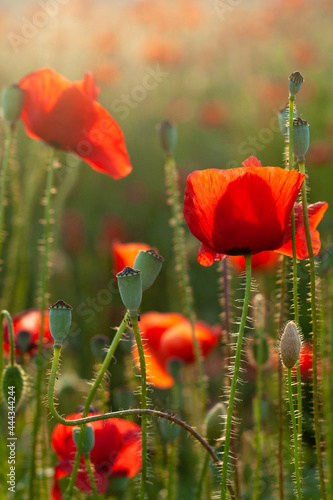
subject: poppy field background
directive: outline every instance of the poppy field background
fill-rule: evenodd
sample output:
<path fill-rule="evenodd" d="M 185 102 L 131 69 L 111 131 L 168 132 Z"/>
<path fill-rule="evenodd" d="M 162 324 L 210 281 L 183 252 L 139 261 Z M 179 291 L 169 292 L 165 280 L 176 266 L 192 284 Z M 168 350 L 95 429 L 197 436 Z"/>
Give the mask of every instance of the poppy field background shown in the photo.
<path fill-rule="evenodd" d="M 133 1 L 53 0 L 46 1 L 4 0 L 0 8 L 0 89 L 19 82 L 25 75 L 48 66 L 72 81 L 82 80 L 86 72 L 92 72 L 100 92 L 98 100 L 122 128 L 133 171 L 119 181 L 96 171 L 67 151 L 57 151 L 59 168 L 55 169 L 48 291 L 48 305 L 62 298 L 73 307 L 73 326 L 64 347 L 57 390 L 58 410 L 63 416 L 80 412 L 99 362 L 90 340 L 98 334 L 111 339 L 125 312 L 114 275 L 129 263 L 115 252 L 118 244 L 138 242 L 156 250 L 166 259 L 155 285 L 145 293 L 141 308 L 143 323 L 150 312 L 183 314 L 177 273 L 171 213 L 165 186 L 164 155 L 159 138 L 158 124 L 166 119 L 176 123 L 178 135 L 176 154 L 181 207 L 188 175 L 195 170 L 239 167 L 248 157 L 255 156 L 265 165 L 285 167 L 284 139 L 279 129 L 278 112 L 288 101 L 288 75 L 297 69 L 306 78 L 295 102 L 299 115 L 310 123 L 310 146 L 306 158 L 310 203 L 326 201 L 329 206 L 319 226 L 321 249 L 318 258 L 318 275 L 331 285 L 333 208 L 333 106 L 331 86 L 333 74 L 332 3 L 328 0 L 217 1 L 211 0 L 141 0 Z M 5 235 L 2 254 L 1 307 L 14 315 L 38 306 L 41 260 L 39 250 L 41 237 L 47 161 L 51 150 L 44 144 L 28 138 L 20 121 L 18 122 L 6 190 Z M 186 251 L 196 316 L 204 324 L 202 338 L 208 345 L 204 366 L 208 379 L 208 408 L 220 401 L 227 373 L 225 317 L 218 264 L 207 268 L 197 263 L 198 242 L 185 227 Z M 265 435 L 261 499 L 277 499 L 276 414 L 278 353 L 275 346 L 278 336 L 277 317 L 279 305 L 277 260 L 274 266 L 254 273 L 258 291 L 265 297 L 265 331 L 269 350 L 263 372 L 262 424 Z M 180 352 L 186 366 L 173 388 L 151 386 L 149 397 L 152 408 L 174 411 L 195 427 L 201 427 L 200 397 L 195 388 L 197 374 L 184 331 L 174 345 L 178 322 L 168 316 L 172 330 L 160 337 L 171 353 Z M 253 411 L 257 372 L 249 327 L 243 355 L 244 363 L 236 414 L 239 420 L 237 452 L 242 498 L 252 498 L 255 430 Z M 306 261 L 299 261 L 300 324 L 306 344 L 303 373 L 304 469 L 303 499 L 321 499 L 317 477 L 312 424 L 311 382 L 311 328 L 308 298 L 308 267 Z M 110 365 L 104 409 L 139 408 L 139 372 L 134 366 L 131 334 L 127 333 Z M 25 499 L 28 480 L 30 429 L 35 368 L 32 355 L 16 356 L 30 377 L 23 403 L 17 413 L 17 489 L 14 498 Z M 150 470 L 149 499 L 166 498 L 171 429 L 152 421 L 149 428 Z M 201 470 L 201 450 L 181 431 L 174 496 L 178 500 L 196 497 L 195 481 Z M 234 333 L 240 313 L 238 301 L 243 295 L 243 278 L 229 259 L 231 315 Z M 140 474 L 136 478 L 110 485 L 103 498 L 137 499 Z M 288 433 L 284 446 L 286 473 L 286 499 L 294 498 Z M 46 474 L 51 492 L 57 455 L 50 449 Z M 5 492 L 6 449 L 1 444 L 1 487 Z M 212 492 L 201 498 L 212 498 L 218 490 L 218 470 L 211 469 Z M 42 433 L 49 446 L 55 422 L 49 417 Z M 0 123 L 1 158 L 7 131 L 4 120 Z M 324 319 L 332 347 L 332 319 L 328 313 Z M 45 350 L 45 374 L 49 373 L 52 348 Z M 1 434 L 6 437 L 5 405 L 1 407 Z M 91 498 L 88 494 L 80 492 L 76 498 Z M 291 307 L 285 320 L 293 318 Z M 168 357 L 163 352 L 162 366 Z"/>

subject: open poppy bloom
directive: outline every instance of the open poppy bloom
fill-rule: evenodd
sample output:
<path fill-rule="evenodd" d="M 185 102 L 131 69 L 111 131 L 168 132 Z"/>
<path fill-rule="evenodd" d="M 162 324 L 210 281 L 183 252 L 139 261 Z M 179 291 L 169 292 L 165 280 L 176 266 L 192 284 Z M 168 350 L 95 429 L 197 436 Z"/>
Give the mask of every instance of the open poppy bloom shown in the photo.
<path fill-rule="evenodd" d="M 194 362 L 195 358 L 192 339 L 192 331 L 190 323 L 185 317 L 177 313 L 167 313 L 149 312 L 142 315 L 139 323 L 143 344 L 147 373 L 147 380 L 155 386 L 162 389 L 166 389 L 170 387 L 174 384 L 174 380 L 168 370 L 168 365 L 171 360 L 177 359 L 186 364 Z M 210 351 L 215 347 L 221 335 L 221 331 L 219 327 L 213 327 L 201 321 L 195 322 L 195 332 L 203 357 L 207 356 Z M 133 356 L 136 361 L 138 360 L 138 352 L 135 345 L 133 351 Z"/>
<path fill-rule="evenodd" d="M 133 267 L 136 258 L 140 250 L 148 251 L 152 248 L 144 243 L 129 243 L 123 244 L 118 241 L 113 241 L 111 245 L 111 252 L 112 256 L 114 273 L 115 275 L 123 270 L 126 266 Z"/>
<path fill-rule="evenodd" d="M 27 134 L 34 139 L 41 140 L 54 147 L 74 153 L 96 170 L 117 179 L 121 178 L 129 174 L 132 168 L 126 148 L 122 131 L 116 122 L 106 110 L 95 100 L 100 92 L 92 75 L 88 73 L 83 81 L 72 82 L 50 68 L 43 68 L 28 75 L 19 82 L 19 87 L 25 91 L 25 97 L 24 106 L 20 117 L 24 123 Z"/>
<path fill-rule="evenodd" d="M 15 354 L 22 354 L 24 351 L 34 356 L 38 351 L 38 346 L 41 323 L 41 311 L 38 309 L 30 309 L 12 316 L 15 347 Z M 49 329 L 49 314 L 47 309 L 44 316 L 44 335 L 43 342 L 44 348 L 51 348 L 54 342 Z M 9 352 L 10 348 L 9 335 L 7 323 L 4 319 L 4 338 L 3 342 L 4 352 Z"/>
<path fill-rule="evenodd" d="M 276 250 L 283 245 L 292 209 L 304 180 L 305 175 L 295 171 L 287 171 L 277 167 L 262 167 L 259 161 L 252 157 L 245 162 L 243 167 L 226 170 L 210 169 L 194 172 L 188 176 L 184 202 L 184 216 L 191 232 L 204 246 L 204 257 L 211 264 L 221 256 L 255 254 L 263 251 Z"/>
<path fill-rule="evenodd" d="M 113 419 L 91 422 L 94 432 L 94 446 L 90 453 L 90 459 L 98 494 L 104 493 L 108 486 L 108 478 L 113 477 L 134 477 L 141 468 L 141 429 L 137 424 L 122 419 L 114 418 Z M 52 446 L 55 452 L 61 460 L 55 467 L 54 484 L 52 498 L 56 500 L 61 500 L 61 492 L 59 481 L 62 477 L 71 475 L 76 452 L 76 446 L 73 437 L 73 427 L 57 424 L 52 434 Z M 76 481 L 76 485 L 81 491 L 92 492 L 91 484 L 84 460 L 82 457 Z M 66 420 L 74 420 L 82 417 L 81 412 L 67 416 Z"/>

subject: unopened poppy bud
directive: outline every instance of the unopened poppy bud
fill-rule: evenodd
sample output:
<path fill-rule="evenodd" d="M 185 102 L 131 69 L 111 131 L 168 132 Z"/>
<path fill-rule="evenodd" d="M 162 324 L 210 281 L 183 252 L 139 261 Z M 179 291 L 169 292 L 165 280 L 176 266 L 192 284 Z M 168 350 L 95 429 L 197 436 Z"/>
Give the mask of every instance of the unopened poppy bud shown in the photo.
<path fill-rule="evenodd" d="M 284 136 L 286 141 L 290 140 L 289 139 L 289 104 L 288 104 L 283 108 L 281 108 L 278 115 L 280 131 Z M 297 112 L 296 107 L 294 104 L 293 114 L 293 118 L 297 118 Z"/>
<path fill-rule="evenodd" d="M 135 260 L 134 264 L 134 268 L 142 272 L 142 292 L 143 292 L 150 288 L 156 279 L 161 270 L 164 259 L 153 250 L 152 249 L 147 251 L 140 250 Z"/>
<path fill-rule="evenodd" d="M 163 149 L 167 156 L 173 156 L 175 149 L 177 141 L 177 131 L 175 126 L 171 121 L 165 120 L 160 124 L 158 126 L 160 137 L 161 145 Z"/>
<path fill-rule="evenodd" d="M 16 342 L 19 349 L 21 353 L 27 352 L 29 349 L 31 343 L 31 339 L 32 337 L 30 332 L 26 330 L 20 330 L 17 335 L 16 338 Z"/>
<path fill-rule="evenodd" d="M 60 300 L 53 304 L 49 308 L 49 319 L 50 331 L 52 336 L 54 340 L 54 345 L 61 346 L 62 342 L 67 336 L 70 330 L 72 317 L 72 312 L 71 314 L 72 307 L 68 304 L 61 300 Z"/>
<path fill-rule="evenodd" d="M 303 76 L 298 72 L 293 72 L 289 77 L 289 96 L 294 98 L 299 91 L 301 87 L 304 80 Z"/>
<path fill-rule="evenodd" d="M 142 284 L 141 271 L 132 268 L 127 265 L 123 270 L 116 275 L 118 282 L 118 286 L 121 298 L 123 303 L 128 310 L 132 313 L 136 314 L 141 303 L 142 299 Z"/>
<path fill-rule="evenodd" d="M 82 447 L 82 452 L 86 455 L 88 455 L 93 448 L 95 443 L 94 429 L 93 428 L 90 424 L 86 424 L 84 439 Z M 73 438 L 76 445 L 77 446 L 78 445 L 79 437 L 81 429 L 78 427 L 74 427 L 73 432 Z"/>
<path fill-rule="evenodd" d="M 2 383 L 2 387 L 3 393 L 6 399 L 8 404 L 13 402 L 16 409 L 21 399 L 23 393 L 24 383 L 24 377 L 21 368 L 17 365 L 12 366 L 7 366 L 4 373 Z"/>
<path fill-rule="evenodd" d="M 8 123 L 13 124 L 17 121 L 20 116 L 24 104 L 25 94 L 24 90 L 16 85 L 13 86 L 6 88 L 2 91 L 2 103 L 3 115 L 5 119 Z"/>
<path fill-rule="evenodd" d="M 109 347 L 110 343 L 109 338 L 104 335 L 99 334 L 101 335 L 96 335 L 92 337 L 90 343 L 91 343 L 91 347 L 93 354 L 98 360 L 103 361 L 106 355 L 107 349 Z"/>
<path fill-rule="evenodd" d="M 219 402 L 209 411 L 205 419 L 206 435 L 208 443 L 213 447 L 221 437 L 223 433 L 225 426 L 225 419 L 227 414 L 227 410 L 225 406 L 222 402 Z"/>
<path fill-rule="evenodd" d="M 280 353 L 281 359 L 284 365 L 288 368 L 292 368 L 296 363 L 299 357 L 301 345 L 301 343 L 298 331 L 296 325 L 293 321 L 287 323 L 280 341 Z"/>
<path fill-rule="evenodd" d="M 294 153 L 298 161 L 305 161 L 305 155 L 308 150 L 310 141 L 309 127 L 309 123 L 299 117 L 298 117 L 293 120 L 294 129 L 293 130 L 293 147 Z"/>
<path fill-rule="evenodd" d="M 163 418 L 162 417 L 159 421 L 159 428 L 162 436 L 166 442 L 171 442 L 173 441 L 179 436 L 180 432 L 180 426 L 174 423 L 173 422 Z"/>

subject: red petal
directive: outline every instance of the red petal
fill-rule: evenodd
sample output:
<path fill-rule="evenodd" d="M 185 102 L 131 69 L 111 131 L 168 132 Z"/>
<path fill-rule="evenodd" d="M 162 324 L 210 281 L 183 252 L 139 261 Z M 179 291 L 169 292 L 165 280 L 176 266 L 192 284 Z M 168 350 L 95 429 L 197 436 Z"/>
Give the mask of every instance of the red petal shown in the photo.
<path fill-rule="evenodd" d="M 109 175 L 116 179 L 129 175 L 132 169 L 121 129 L 108 112 L 98 103 L 91 98 L 97 91 L 90 77 L 86 76 L 84 82 L 73 83 L 51 69 L 46 68 L 35 72 L 22 79 L 19 85 L 25 92 L 25 102 L 21 117 L 27 132 L 33 139 L 40 139 L 53 146 L 76 154 L 96 170 Z"/>
<path fill-rule="evenodd" d="M 231 255 L 254 254 L 266 250 L 273 250 L 281 246 L 290 213 L 304 179 L 304 175 L 294 171 L 286 171 L 278 167 L 243 167 L 229 170 L 217 170 L 211 169 L 194 172 L 188 176 L 184 202 L 184 216 L 192 234 L 215 253 Z"/>
<path fill-rule="evenodd" d="M 313 251 L 315 257 L 318 254 L 321 248 L 320 235 L 316 229 L 323 217 L 328 207 L 327 202 L 318 202 L 308 206 L 308 212 L 310 229 Z M 303 260 L 309 257 L 306 239 L 302 206 L 302 203 L 295 203 L 295 219 L 296 241 L 296 252 L 297 258 Z M 285 255 L 292 257 L 293 255 L 291 236 L 291 223 L 290 220 L 285 236 L 284 244 L 279 248 L 276 251 Z"/>
<path fill-rule="evenodd" d="M 265 251 L 259 253 L 252 256 L 251 263 L 253 271 L 263 272 L 267 272 L 276 268 L 278 262 L 280 258 L 279 254 L 273 251 Z M 229 258 L 237 272 L 244 272 L 246 268 L 245 264 L 245 260 L 244 256 L 232 256 Z"/>
<path fill-rule="evenodd" d="M 127 266 L 133 267 L 135 259 L 138 254 L 140 250 L 150 250 L 151 247 L 144 243 L 131 243 L 123 244 L 118 241 L 113 241 L 111 245 L 111 252 L 112 256 L 114 273 L 115 275 L 122 270 Z"/>
<path fill-rule="evenodd" d="M 242 162 L 242 166 L 245 167 L 262 167 L 262 165 L 260 161 L 254 156 L 252 156 L 245 160 L 246 161 Z"/>
<path fill-rule="evenodd" d="M 229 256 L 223 254 L 219 254 L 211 250 L 203 244 L 201 244 L 198 251 L 198 255 L 197 260 L 202 266 L 207 267 L 212 265 L 216 262 L 214 261 L 219 261 L 223 259 L 228 257 Z"/>
<path fill-rule="evenodd" d="M 75 83 L 82 92 L 88 97 L 92 100 L 97 100 L 99 96 L 100 90 L 96 83 L 96 82 L 95 78 L 93 74 L 89 72 L 86 72 L 84 80 L 79 81 L 75 82 Z"/>

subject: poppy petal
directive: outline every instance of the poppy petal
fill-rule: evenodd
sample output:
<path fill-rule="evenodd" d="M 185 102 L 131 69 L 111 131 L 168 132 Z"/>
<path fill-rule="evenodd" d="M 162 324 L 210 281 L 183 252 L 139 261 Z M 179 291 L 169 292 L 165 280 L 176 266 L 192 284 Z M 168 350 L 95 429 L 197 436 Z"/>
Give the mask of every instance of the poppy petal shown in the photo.
<path fill-rule="evenodd" d="M 260 160 L 258 160 L 255 156 L 251 156 L 246 160 L 243 162 L 242 161 L 242 166 L 247 167 L 252 167 L 250 166 L 258 167 L 262 167 Z"/>
<path fill-rule="evenodd" d="M 205 267 L 211 266 L 216 262 L 214 261 L 219 261 L 229 256 L 223 254 L 219 254 L 211 250 L 203 244 L 201 244 L 199 248 L 198 253 L 197 259 L 198 263 Z"/>
<path fill-rule="evenodd" d="M 144 352 L 146 367 L 146 374 L 148 382 L 152 384 L 156 387 L 162 389 L 167 389 L 173 386 L 174 380 L 168 372 L 163 361 L 160 361 L 157 356 L 157 355 L 152 352 L 147 345 L 144 345 Z M 136 364 L 137 369 L 140 370 L 139 356 L 138 351 L 136 346 L 134 346 L 132 354 Z"/>

